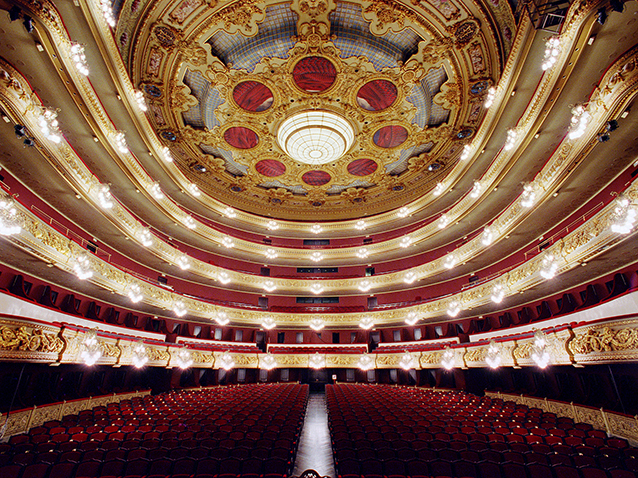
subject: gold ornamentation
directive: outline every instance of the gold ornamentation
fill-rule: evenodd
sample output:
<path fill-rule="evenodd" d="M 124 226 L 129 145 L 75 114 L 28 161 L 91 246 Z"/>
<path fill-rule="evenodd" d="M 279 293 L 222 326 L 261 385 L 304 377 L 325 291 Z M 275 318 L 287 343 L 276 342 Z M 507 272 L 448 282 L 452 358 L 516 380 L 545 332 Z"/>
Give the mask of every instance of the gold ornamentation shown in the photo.
<path fill-rule="evenodd" d="M 575 354 L 584 354 L 621 351 L 638 348 L 638 329 L 632 328 L 613 329 L 609 327 L 605 327 L 601 329 L 590 328 L 583 334 L 578 334 L 568 345 L 569 349 Z"/>
<path fill-rule="evenodd" d="M 0 350 L 23 351 L 34 352 L 57 353 L 61 352 L 64 347 L 64 341 L 55 334 L 46 333 L 40 329 L 30 329 L 25 326 L 21 326 L 16 329 L 13 329 L 6 326 L 0 326 Z"/>
<path fill-rule="evenodd" d="M 245 36 L 250 37 L 258 33 L 258 24 L 264 21 L 265 15 L 265 9 L 250 1 L 246 0 L 237 2 L 230 5 L 217 12 L 216 17 L 223 22 L 224 30 L 231 34 L 238 32 Z"/>

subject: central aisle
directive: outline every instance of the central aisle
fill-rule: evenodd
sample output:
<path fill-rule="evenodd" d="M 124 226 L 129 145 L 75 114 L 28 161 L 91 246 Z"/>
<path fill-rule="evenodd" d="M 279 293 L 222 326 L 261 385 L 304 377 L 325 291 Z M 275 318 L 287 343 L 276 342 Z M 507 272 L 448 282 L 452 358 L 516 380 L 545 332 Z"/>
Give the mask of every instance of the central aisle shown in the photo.
<path fill-rule="evenodd" d="M 328 418 L 324 393 L 311 393 L 309 397 L 307 409 L 294 465 L 293 476 L 298 476 L 305 471 L 309 469 L 315 470 L 322 476 L 329 476 L 332 478 L 336 477 L 329 430 L 328 425 Z"/>

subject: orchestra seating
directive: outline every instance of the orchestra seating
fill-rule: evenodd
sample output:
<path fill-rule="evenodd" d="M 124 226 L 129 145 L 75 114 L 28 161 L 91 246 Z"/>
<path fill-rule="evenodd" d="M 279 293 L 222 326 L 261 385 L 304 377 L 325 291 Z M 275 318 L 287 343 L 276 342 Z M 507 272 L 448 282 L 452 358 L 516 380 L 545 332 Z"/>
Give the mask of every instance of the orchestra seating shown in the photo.
<path fill-rule="evenodd" d="M 232 478 L 240 475 L 250 478 L 283 478 L 291 473 L 308 397 L 308 386 L 297 384 L 254 384 L 172 392 L 114 403 L 49 422 L 26 433 L 11 437 L 8 443 L 0 443 L 0 478 L 135 477 L 163 477 Z"/>
<path fill-rule="evenodd" d="M 626 440 L 610 437 L 588 425 L 513 403 L 458 392 L 379 385 L 339 384 L 327 386 L 326 396 L 329 416 L 329 424 L 337 474 L 341 478 L 461 477 L 484 478 L 636 478 L 638 470 L 638 449 L 629 447 Z"/>

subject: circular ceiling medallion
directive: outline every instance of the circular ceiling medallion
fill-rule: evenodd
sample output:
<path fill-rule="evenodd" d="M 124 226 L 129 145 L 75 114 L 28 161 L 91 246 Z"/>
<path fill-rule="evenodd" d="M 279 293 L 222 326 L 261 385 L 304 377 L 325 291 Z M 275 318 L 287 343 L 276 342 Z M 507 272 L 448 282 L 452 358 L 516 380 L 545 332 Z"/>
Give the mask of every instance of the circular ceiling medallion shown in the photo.
<path fill-rule="evenodd" d="M 271 177 L 276 177 L 284 174 L 286 170 L 286 166 L 282 162 L 275 160 L 270 159 L 268 160 L 262 160 L 256 163 L 255 167 L 256 171 L 264 176 Z"/>
<path fill-rule="evenodd" d="M 323 92 L 332 86 L 336 78 L 336 68 L 330 61 L 322 57 L 306 57 L 299 61 L 295 66 L 293 70 L 293 78 L 297 86 L 303 90 L 312 93 Z"/>
<path fill-rule="evenodd" d="M 332 112 L 317 110 L 303 111 L 292 116 L 283 121 L 278 130 L 277 139 L 281 147 L 291 158 L 302 163 L 316 165 L 325 164 L 337 160 L 350 149 L 354 141 L 354 130 L 346 119 Z"/>
<path fill-rule="evenodd" d="M 254 81 L 246 81 L 238 84 L 233 91 L 233 98 L 237 105 L 248 111 L 255 112 L 259 112 L 267 110 L 273 104 L 273 95 L 270 89 L 261 83 Z"/>
<path fill-rule="evenodd" d="M 360 88 L 357 94 L 357 103 L 363 108 L 369 111 L 378 111 L 386 109 L 393 104 L 397 97 L 397 87 L 389 81 L 385 80 L 375 80 L 365 84 L 364 86 Z"/>
<path fill-rule="evenodd" d="M 305 173 L 302 177 L 303 182 L 309 185 L 314 186 L 321 186 L 328 183 L 331 179 L 331 175 L 324 171 L 318 170 L 314 170 Z"/>
<path fill-rule="evenodd" d="M 396 125 L 389 126 L 386 126 L 376 131 L 373 137 L 374 144 L 382 148 L 394 148 L 404 143 L 408 136 L 408 132 L 404 127 Z"/>
<path fill-rule="evenodd" d="M 240 149 L 250 149 L 256 146 L 259 141 L 257 134 L 249 128 L 241 127 L 231 127 L 224 132 L 224 140 L 233 147 Z"/>
<path fill-rule="evenodd" d="M 376 162 L 370 159 L 362 158 L 363 159 L 358 159 L 348 164 L 347 169 L 350 174 L 356 176 L 365 176 L 374 173 L 377 169 L 378 166 Z"/>

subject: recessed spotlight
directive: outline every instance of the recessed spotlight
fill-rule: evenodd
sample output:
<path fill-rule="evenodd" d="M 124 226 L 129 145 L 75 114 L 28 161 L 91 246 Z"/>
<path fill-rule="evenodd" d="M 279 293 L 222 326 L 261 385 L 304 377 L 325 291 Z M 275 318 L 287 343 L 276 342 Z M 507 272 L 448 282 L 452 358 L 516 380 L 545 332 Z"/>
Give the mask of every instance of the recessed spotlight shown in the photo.
<path fill-rule="evenodd" d="M 591 46 L 594 42 L 596 38 L 596 35 L 591 35 L 588 40 L 587 43 L 587 44 Z"/>

